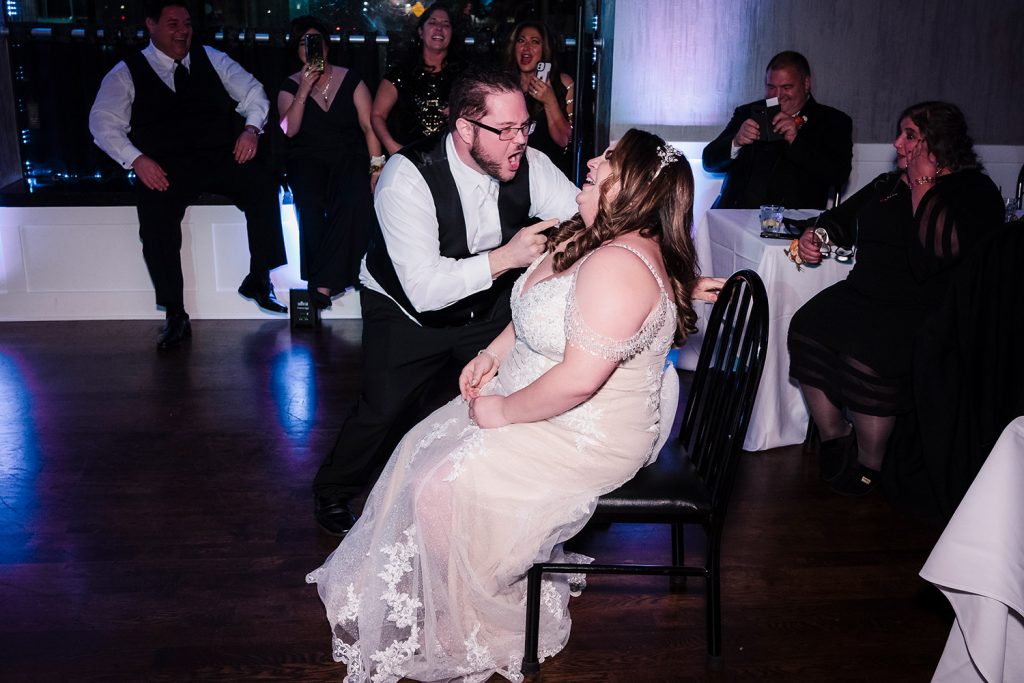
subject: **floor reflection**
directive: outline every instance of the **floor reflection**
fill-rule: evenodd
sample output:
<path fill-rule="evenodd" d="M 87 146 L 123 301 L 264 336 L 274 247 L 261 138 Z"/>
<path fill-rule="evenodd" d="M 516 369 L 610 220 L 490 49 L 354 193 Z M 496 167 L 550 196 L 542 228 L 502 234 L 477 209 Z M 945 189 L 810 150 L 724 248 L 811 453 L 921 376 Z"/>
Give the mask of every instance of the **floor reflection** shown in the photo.
<path fill-rule="evenodd" d="M 25 559 L 28 552 L 27 545 L 31 537 L 30 526 L 38 507 L 38 502 L 33 494 L 40 467 L 40 445 L 33 413 L 33 394 L 31 385 L 13 355 L 0 352 L 0 563 L 15 563 Z"/>

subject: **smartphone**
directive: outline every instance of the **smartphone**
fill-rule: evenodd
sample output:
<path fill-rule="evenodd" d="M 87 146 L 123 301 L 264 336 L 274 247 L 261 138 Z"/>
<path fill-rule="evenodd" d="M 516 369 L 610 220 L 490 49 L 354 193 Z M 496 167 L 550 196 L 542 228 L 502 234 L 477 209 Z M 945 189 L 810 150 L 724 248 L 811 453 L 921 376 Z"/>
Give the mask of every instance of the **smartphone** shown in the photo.
<path fill-rule="evenodd" d="M 537 75 L 536 73 L 538 79 L 545 82 L 548 82 L 549 75 L 551 68 L 551 63 L 545 62 L 539 62 L 536 67 Z"/>
<path fill-rule="evenodd" d="M 778 100 L 778 98 L 770 98 L 762 102 L 758 101 L 751 106 L 751 118 L 759 125 L 759 140 L 769 142 L 783 139 L 783 136 L 775 131 L 772 124 L 773 119 L 781 110 Z"/>
<path fill-rule="evenodd" d="M 775 229 L 762 229 L 760 235 L 762 238 L 791 240 L 800 237 L 803 231 L 803 228 L 795 224 L 791 219 L 783 218 L 782 225 L 775 226 Z"/>
<path fill-rule="evenodd" d="M 323 39 L 322 35 L 318 33 L 308 33 L 303 36 L 304 45 L 306 56 L 306 63 L 314 68 L 322 71 L 324 68 L 324 62 Z"/>

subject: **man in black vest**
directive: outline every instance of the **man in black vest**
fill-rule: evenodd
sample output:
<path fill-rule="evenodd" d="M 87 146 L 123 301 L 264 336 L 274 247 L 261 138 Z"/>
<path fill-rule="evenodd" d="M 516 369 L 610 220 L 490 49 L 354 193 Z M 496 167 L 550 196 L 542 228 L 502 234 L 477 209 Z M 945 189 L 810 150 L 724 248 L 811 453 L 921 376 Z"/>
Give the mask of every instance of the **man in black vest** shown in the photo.
<path fill-rule="evenodd" d="M 720 209 L 753 208 L 768 204 L 780 205 L 790 208 L 825 208 L 828 197 L 845 184 L 851 171 L 852 153 L 852 121 L 845 113 L 817 102 L 811 94 L 811 72 L 806 58 L 797 52 L 787 51 L 774 56 L 767 66 L 765 78 L 765 98 L 778 98 L 778 109 L 768 109 L 765 99 L 739 106 L 724 131 L 703 149 L 703 166 L 707 172 L 726 173 L 721 193 L 713 206 Z M 771 121 L 760 119 L 757 108 L 766 109 Z"/>
<path fill-rule="evenodd" d="M 464 365 L 501 332 L 511 320 L 509 295 L 517 274 L 545 250 L 543 230 L 576 213 L 576 189 L 544 154 L 525 146 L 533 127 L 517 78 L 495 69 L 471 67 L 453 84 L 449 104 L 449 129 L 406 147 L 388 161 L 376 187 L 375 204 L 380 230 L 365 258 L 361 275 L 364 367 L 362 393 L 314 481 L 315 517 L 328 534 L 344 535 L 355 521 L 348 502 L 368 487 L 414 417 L 421 393 L 451 359 Z M 549 220 L 523 227 L 537 218 Z"/>
<path fill-rule="evenodd" d="M 268 271 L 286 263 L 276 183 L 267 168 L 253 160 L 270 105 L 260 83 L 224 53 L 202 45 L 193 49 L 190 12 L 181 0 L 162 0 L 147 7 L 146 25 L 151 39 L 149 46 L 118 63 L 104 78 L 90 114 L 89 125 L 97 145 L 126 168 L 132 168 L 137 176 L 137 206 L 144 259 L 155 288 L 157 305 L 166 308 L 166 322 L 158 338 L 158 349 L 173 348 L 192 335 L 184 304 L 181 259 L 181 223 L 188 205 L 203 191 L 228 196 L 245 212 L 250 255 L 250 271 L 237 291 L 267 310 L 280 313 L 288 310 L 275 298 Z M 239 134 L 236 111 L 245 117 L 246 126 Z"/>

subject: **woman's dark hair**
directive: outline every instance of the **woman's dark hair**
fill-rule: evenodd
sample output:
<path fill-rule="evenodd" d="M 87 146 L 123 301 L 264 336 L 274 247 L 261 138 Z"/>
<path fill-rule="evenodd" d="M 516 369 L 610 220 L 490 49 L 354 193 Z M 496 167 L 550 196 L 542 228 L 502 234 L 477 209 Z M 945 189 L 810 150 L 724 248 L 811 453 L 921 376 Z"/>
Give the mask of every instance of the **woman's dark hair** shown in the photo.
<path fill-rule="evenodd" d="M 552 63 L 552 72 L 558 69 L 557 51 L 554 42 L 554 34 L 544 22 L 533 20 L 527 20 L 516 24 L 509 37 L 504 53 L 506 67 L 518 73 L 518 67 L 515 54 L 515 45 L 521 32 L 527 28 L 533 28 L 540 34 L 542 42 L 542 52 L 541 61 Z"/>
<path fill-rule="evenodd" d="M 698 274 L 692 237 L 694 180 L 688 160 L 680 153 L 675 157 L 660 137 L 637 129 L 629 129 L 609 154 L 612 172 L 601 185 L 598 211 L 593 225 L 587 228 L 579 214 L 558 226 L 549 244 L 549 250 L 554 251 L 557 246 L 570 240 L 563 251 L 553 254 L 553 270 L 560 273 L 595 248 L 619 236 L 639 229 L 642 237 L 657 237 L 678 312 L 676 341 L 680 342 L 696 330 L 696 317 L 691 301 Z M 607 196 L 608 189 L 616 182 L 621 185 L 618 194 L 610 201 Z"/>
<path fill-rule="evenodd" d="M 422 54 L 424 45 L 419 32 L 435 12 L 442 11 L 446 13 L 452 26 L 452 37 L 448 47 L 448 54 L 445 62 L 451 62 L 458 49 L 458 44 L 454 10 L 446 2 L 436 2 L 422 13 L 417 21 L 416 28 L 413 32 L 409 57 L 411 61 L 421 67 L 423 66 L 423 58 Z"/>
<path fill-rule="evenodd" d="M 551 67 L 548 80 L 558 100 L 564 111 L 568 91 L 561 78 L 561 72 L 559 68 L 556 42 L 557 36 L 544 22 L 535 20 L 526 20 L 516 24 L 509 37 L 504 53 L 504 61 L 506 68 L 518 76 L 520 72 L 515 53 L 515 45 L 522 31 L 527 28 L 532 28 L 538 31 L 541 37 L 542 47 L 541 61 L 550 63 Z M 531 117 L 536 120 L 539 116 L 543 115 L 543 104 L 529 98 L 527 102 Z"/>
<path fill-rule="evenodd" d="M 909 118 L 919 129 L 928 146 L 928 150 L 935 155 L 937 166 L 952 171 L 974 168 L 980 169 L 981 165 L 973 148 L 973 140 L 969 134 L 965 117 L 959 108 L 951 103 L 939 101 L 927 101 L 910 106 L 900 114 L 897 120 L 897 137 L 900 132 L 900 124 L 904 118 Z"/>
<path fill-rule="evenodd" d="M 310 29 L 315 30 L 322 35 L 326 45 L 330 38 L 330 30 L 326 24 L 320 20 L 310 15 L 303 15 L 292 20 L 290 26 L 289 43 L 296 51 L 300 45 L 303 37 Z"/>

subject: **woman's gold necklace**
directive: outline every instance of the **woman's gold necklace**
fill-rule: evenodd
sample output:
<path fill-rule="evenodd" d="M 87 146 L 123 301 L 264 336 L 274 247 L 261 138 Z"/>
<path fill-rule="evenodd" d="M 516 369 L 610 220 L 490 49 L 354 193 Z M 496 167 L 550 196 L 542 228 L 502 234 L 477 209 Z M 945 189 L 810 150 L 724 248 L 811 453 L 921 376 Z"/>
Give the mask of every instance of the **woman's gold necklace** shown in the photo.
<path fill-rule="evenodd" d="M 322 97 L 325 105 L 328 101 L 328 95 L 330 87 L 332 82 L 333 76 L 333 70 L 328 66 L 329 71 L 328 75 L 328 79 L 326 84 L 322 91 Z"/>

